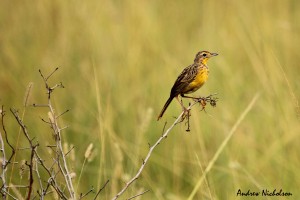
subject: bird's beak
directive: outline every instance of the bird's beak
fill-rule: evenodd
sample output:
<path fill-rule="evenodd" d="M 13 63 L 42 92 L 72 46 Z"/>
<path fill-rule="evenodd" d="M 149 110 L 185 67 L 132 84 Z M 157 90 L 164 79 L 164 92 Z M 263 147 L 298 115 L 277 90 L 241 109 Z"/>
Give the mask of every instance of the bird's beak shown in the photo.
<path fill-rule="evenodd" d="M 217 56 L 219 54 L 215 53 L 211 53 L 211 56 Z"/>

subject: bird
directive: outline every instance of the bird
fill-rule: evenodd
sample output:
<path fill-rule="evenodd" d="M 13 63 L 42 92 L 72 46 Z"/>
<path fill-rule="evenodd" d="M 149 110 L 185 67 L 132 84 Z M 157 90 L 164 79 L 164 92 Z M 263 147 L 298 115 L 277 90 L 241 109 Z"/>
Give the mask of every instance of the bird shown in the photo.
<path fill-rule="evenodd" d="M 212 53 L 208 51 L 201 51 L 196 54 L 194 61 L 194 63 L 183 69 L 183 70 L 177 78 L 171 90 L 170 95 L 170 96 L 166 102 L 159 115 L 157 119 L 157 120 L 161 119 L 161 118 L 170 104 L 174 98 L 176 98 L 180 104 L 184 112 L 188 111 L 187 110 L 179 99 L 178 97 L 179 95 L 183 98 L 190 98 L 195 99 L 194 97 L 186 96 L 185 94 L 193 93 L 203 86 L 204 84 L 208 79 L 209 69 L 207 65 L 207 62 L 209 58 L 219 55 L 216 53 Z"/>

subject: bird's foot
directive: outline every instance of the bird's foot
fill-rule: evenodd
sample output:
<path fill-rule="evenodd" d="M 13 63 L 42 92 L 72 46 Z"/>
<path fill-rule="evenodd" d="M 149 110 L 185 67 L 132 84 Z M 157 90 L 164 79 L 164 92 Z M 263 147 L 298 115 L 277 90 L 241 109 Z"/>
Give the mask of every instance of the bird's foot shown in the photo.
<path fill-rule="evenodd" d="M 193 98 L 194 100 L 195 101 L 199 103 L 202 107 L 201 111 L 204 110 L 205 112 L 205 108 L 207 104 L 207 102 L 206 104 L 207 98 L 203 97 L 199 97 L 197 98 Z"/>
<path fill-rule="evenodd" d="M 185 119 L 190 117 L 191 116 L 190 111 L 190 109 L 183 107 L 182 106 L 183 112 L 183 113 L 181 117 L 181 122 L 185 120 Z"/>
<path fill-rule="evenodd" d="M 202 107 L 201 111 L 204 110 L 205 112 L 206 100 L 204 98 L 200 98 L 199 102 Z"/>

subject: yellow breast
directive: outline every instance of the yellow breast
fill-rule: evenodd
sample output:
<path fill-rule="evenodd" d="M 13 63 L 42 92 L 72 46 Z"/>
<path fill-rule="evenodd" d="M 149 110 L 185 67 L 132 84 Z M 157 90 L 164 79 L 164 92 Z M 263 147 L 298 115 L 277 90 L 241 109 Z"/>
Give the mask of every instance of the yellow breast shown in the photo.
<path fill-rule="evenodd" d="M 197 90 L 206 82 L 208 78 L 209 70 L 207 67 L 202 67 L 204 68 L 200 68 L 198 73 L 197 74 L 195 78 L 189 85 L 186 92 L 189 93 L 193 92 Z"/>

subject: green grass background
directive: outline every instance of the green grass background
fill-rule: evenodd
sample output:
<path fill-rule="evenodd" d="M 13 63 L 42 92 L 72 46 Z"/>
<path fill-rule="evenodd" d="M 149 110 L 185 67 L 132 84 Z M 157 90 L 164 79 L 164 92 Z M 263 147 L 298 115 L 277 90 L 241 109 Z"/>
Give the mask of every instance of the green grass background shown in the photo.
<path fill-rule="evenodd" d="M 237 0 L 183 1 L 178 0 L 170 1 L 151 0 L 131 1 L 110 0 L 90 1 L 16 1 L 2 0 L 0 8 L 0 102 L 8 110 L 11 106 L 25 112 L 24 121 L 32 134 L 41 143 L 40 152 L 46 157 L 50 155 L 42 145 L 54 144 L 49 127 L 41 121 L 40 117 L 47 118 L 47 109 L 24 107 L 24 95 L 29 82 L 34 83 L 27 103 L 46 103 L 45 88 L 37 69 L 41 69 L 46 75 L 56 67 L 60 67 L 51 80 L 53 84 L 62 81 L 66 88 L 55 91 L 53 99 L 57 114 L 71 108 L 69 113 L 60 118 L 61 126 L 70 125 L 63 135 L 66 145 L 75 145 L 74 157 L 69 159 L 70 168 L 77 175 L 74 181 L 79 193 L 88 191 L 93 185 L 97 190 L 109 178 L 109 183 L 99 197 L 109 199 L 123 187 L 125 182 L 135 174 L 148 150 L 148 143 L 153 144 L 161 134 L 165 120 L 170 124 L 181 111 L 179 104 L 173 101 L 162 120 L 157 123 L 156 118 L 169 95 L 170 89 L 181 70 L 192 62 L 196 53 L 201 50 L 208 50 L 220 54 L 209 61 L 210 71 L 209 82 L 193 95 L 206 95 L 217 92 L 220 99 L 216 108 L 208 108 L 207 113 L 201 112 L 199 106 L 192 108 L 191 133 L 186 133 L 184 124 L 177 125 L 170 135 L 154 152 L 140 179 L 133 184 L 121 199 L 151 189 L 142 199 L 186 199 L 191 193 L 207 165 L 241 114 L 255 95 L 259 97 L 228 143 L 193 199 L 245 199 L 236 195 L 238 189 L 255 191 L 281 189 L 294 195 L 288 198 L 272 197 L 268 199 L 299 199 L 300 173 L 300 132 L 298 99 L 300 95 L 299 69 L 300 57 L 300 1 L 289 0 L 241 1 Z M 18 127 L 11 114 L 7 111 L 6 126 L 13 144 L 17 142 Z M 83 166 L 85 150 L 90 143 L 94 144 L 94 158 Z M 12 176 L 14 184 L 27 183 L 27 176 L 20 177 L 18 164 Z M 20 137 L 20 146 L 27 146 L 26 141 Z M 22 160 L 25 156 L 18 153 L 18 159 Z M 25 190 L 20 189 L 21 194 L 25 194 Z M 81 170 L 81 179 L 78 185 Z"/>

